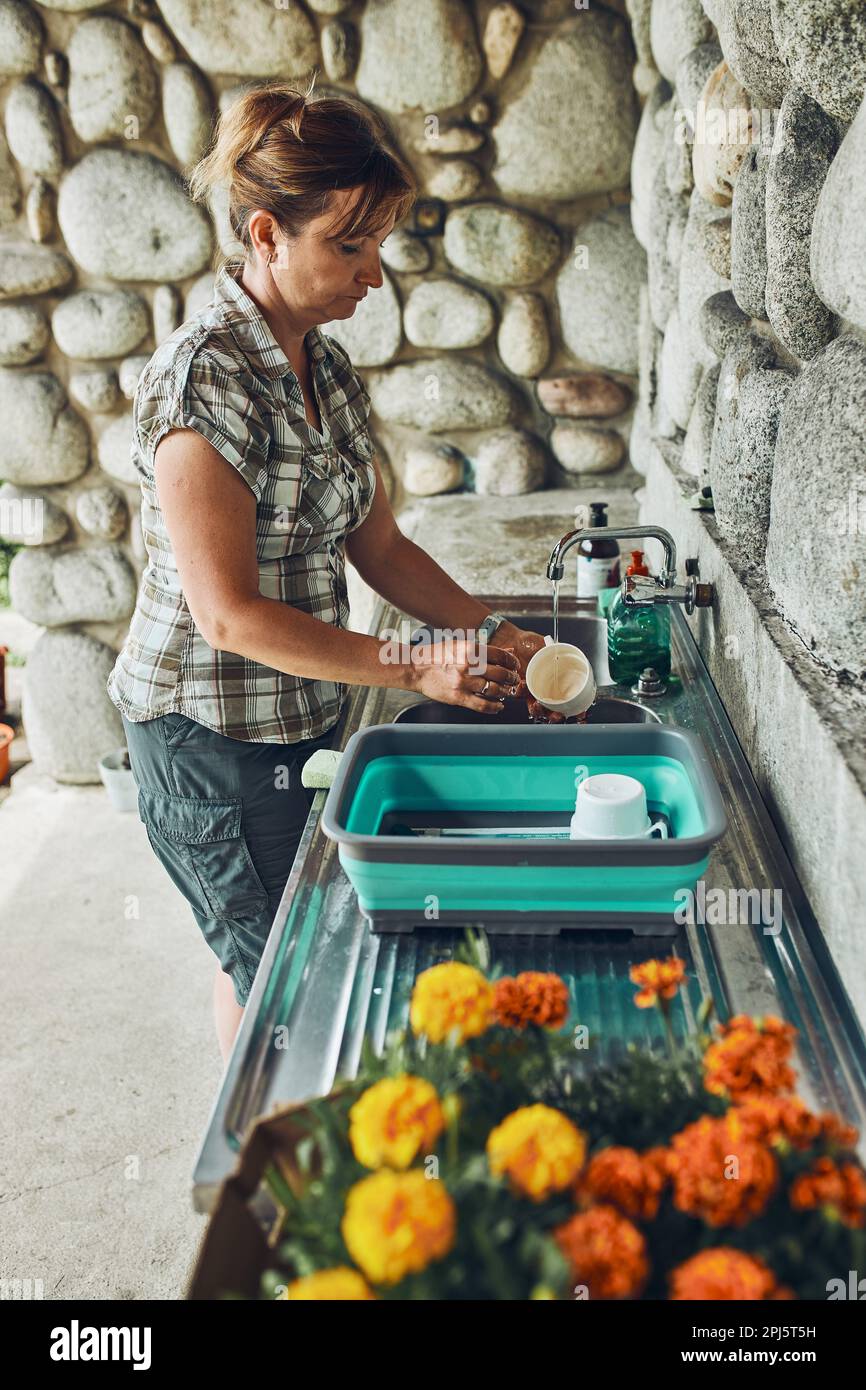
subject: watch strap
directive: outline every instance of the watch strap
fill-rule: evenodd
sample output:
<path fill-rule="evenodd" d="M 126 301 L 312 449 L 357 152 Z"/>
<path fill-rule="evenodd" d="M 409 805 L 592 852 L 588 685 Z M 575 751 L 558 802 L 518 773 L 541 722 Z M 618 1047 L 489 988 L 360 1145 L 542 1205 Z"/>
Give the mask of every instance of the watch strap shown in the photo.
<path fill-rule="evenodd" d="M 479 626 L 477 630 L 479 634 L 484 632 L 484 640 L 490 641 L 494 633 L 502 623 L 506 621 L 505 617 L 498 613 L 491 613 Z"/>

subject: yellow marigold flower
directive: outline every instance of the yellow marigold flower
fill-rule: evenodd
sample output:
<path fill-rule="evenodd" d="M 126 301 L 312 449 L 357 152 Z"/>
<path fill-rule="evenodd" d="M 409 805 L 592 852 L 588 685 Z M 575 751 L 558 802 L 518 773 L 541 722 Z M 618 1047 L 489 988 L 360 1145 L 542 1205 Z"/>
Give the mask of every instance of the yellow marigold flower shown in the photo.
<path fill-rule="evenodd" d="M 630 971 L 630 978 L 633 983 L 641 987 L 634 1001 L 639 1008 L 647 1008 L 656 1005 L 660 999 L 666 1001 L 674 998 L 685 977 L 685 962 L 678 957 L 672 956 L 666 960 L 653 959 L 632 967 Z"/>
<path fill-rule="evenodd" d="M 488 1136 L 486 1147 L 490 1169 L 495 1176 L 506 1174 L 520 1192 L 536 1201 L 541 1201 L 553 1193 L 567 1188 L 574 1182 L 584 1163 L 586 1151 L 586 1138 L 567 1117 L 542 1103 L 512 1111 Z"/>
<path fill-rule="evenodd" d="M 409 1075 L 386 1078 L 368 1088 L 350 1110 L 350 1142 L 357 1161 L 372 1170 L 387 1166 L 401 1170 L 409 1167 L 419 1153 L 429 1152 L 445 1126 L 445 1118 L 435 1089 L 428 1081 Z"/>
<path fill-rule="evenodd" d="M 672 1271 L 670 1277 L 671 1299 L 675 1301 L 713 1301 L 724 1300 L 753 1301 L 771 1299 L 780 1295 L 774 1274 L 759 1258 L 730 1247 L 716 1247 L 699 1252 Z"/>
<path fill-rule="evenodd" d="M 342 1266 L 320 1271 L 292 1282 L 287 1288 L 284 1297 L 287 1301 L 368 1301 L 377 1298 L 359 1272 L 346 1266 Z"/>
<path fill-rule="evenodd" d="M 454 1243 L 456 1216 L 453 1201 L 441 1181 L 427 1178 L 420 1168 L 399 1174 L 384 1168 L 354 1185 L 348 1193 L 341 1229 L 348 1251 L 372 1284 L 396 1284 L 409 1273 L 421 1271 L 430 1263 L 446 1255 Z"/>
<path fill-rule="evenodd" d="M 410 1008 L 410 1020 L 413 1032 L 427 1037 L 433 1043 L 443 1042 L 454 1031 L 459 1042 L 483 1034 L 491 1024 L 493 1013 L 493 988 L 484 976 L 473 967 L 459 962 L 446 962 L 424 971 L 416 980 Z"/>

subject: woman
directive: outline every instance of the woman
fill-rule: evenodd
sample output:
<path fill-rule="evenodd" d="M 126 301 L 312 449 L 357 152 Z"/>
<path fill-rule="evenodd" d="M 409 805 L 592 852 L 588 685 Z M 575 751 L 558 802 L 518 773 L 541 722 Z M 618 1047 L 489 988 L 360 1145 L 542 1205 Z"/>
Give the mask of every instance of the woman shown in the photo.
<path fill-rule="evenodd" d="M 519 686 L 524 662 L 544 639 L 494 619 L 482 670 L 474 644 L 430 643 L 419 664 L 380 659 L 385 647 L 376 637 L 347 630 L 346 555 L 373 589 L 413 617 L 445 629 L 477 630 L 490 613 L 399 531 L 388 502 L 368 432 L 369 397 L 344 350 L 317 325 L 352 316 L 355 304 L 383 283 L 378 248 L 417 196 L 412 173 L 386 145 L 379 120 L 350 100 L 313 99 L 282 83 L 246 92 L 223 117 L 209 153 L 193 172 L 190 189 L 198 200 L 227 185 L 230 220 L 245 253 L 219 270 L 213 300 L 160 345 L 140 378 L 134 402 L 133 460 L 141 478 L 143 532 L 148 558 L 129 632 L 107 685 L 121 713 L 152 848 L 186 898 L 218 962 L 214 993 L 215 1025 L 226 1060 L 310 809 L 299 771 L 312 750 L 329 744 L 349 685 L 394 686 L 494 715 Z"/>

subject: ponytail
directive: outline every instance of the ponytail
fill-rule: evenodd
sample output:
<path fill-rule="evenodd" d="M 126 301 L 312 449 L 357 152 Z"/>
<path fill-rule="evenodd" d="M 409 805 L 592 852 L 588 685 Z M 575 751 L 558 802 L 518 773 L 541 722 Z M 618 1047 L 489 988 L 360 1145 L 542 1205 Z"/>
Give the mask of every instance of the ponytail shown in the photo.
<path fill-rule="evenodd" d="M 211 146 L 189 175 L 188 186 L 193 200 L 206 202 L 217 189 L 227 190 L 231 226 L 248 255 L 251 250 L 248 225 L 251 211 L 261 208 L 271 213 L 286 236 L 296 237 L 308 222 L 322 214 L 330 192 L 365 185 L 367 195 L 359 200 L 354 222 L 339 231 L 345 237 L 370 234 L 396 212 L 397 220 L 406 215 L 418 195 L 414 174 L 389 145 L 386 130 L 380 118 L 356 101 L 341 97 L 313 96 L 315 73 L 305 92 L 286 82 L 261 83 L 243 92 L 220 117 Z"/>

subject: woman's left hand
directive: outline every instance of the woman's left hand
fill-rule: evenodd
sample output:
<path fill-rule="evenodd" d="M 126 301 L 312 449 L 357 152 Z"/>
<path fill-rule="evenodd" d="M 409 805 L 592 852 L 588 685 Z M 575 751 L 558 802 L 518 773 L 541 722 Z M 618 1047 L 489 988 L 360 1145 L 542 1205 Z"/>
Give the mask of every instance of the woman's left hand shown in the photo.
<path fill-rule="evenodd" d="M 531 696 L 526 685 L 525 676 L 526 666 L 533 655 L 545 645 L 545 636 L 530 630 L 525 630 L 509 623 L 502 623 L 494 632 L 495 644 L 513 653 L 520 664 L 520 682 L 515 693 L 515 698 L 522 698 L 528 701 L 530 719 L 534 722 L 560 723 L 565 722 L 565 716 L 557 712 L 551 711 Z"/>
<path fill-rule="evenodd" d="M 495 631 L 491 642 L 496 646 L 512 652 L 518 661 L 520 669 L 520 682 L 515 693 L 515 698 L 527 698 L 528 694 L 525 679 L 526 666 L 533 655 L 546 644 L 544 636 L 530 630 L 524 630 L 511 623 L 503 622 Z"/>

